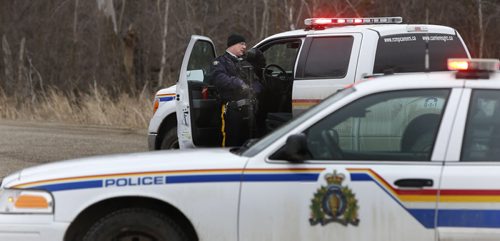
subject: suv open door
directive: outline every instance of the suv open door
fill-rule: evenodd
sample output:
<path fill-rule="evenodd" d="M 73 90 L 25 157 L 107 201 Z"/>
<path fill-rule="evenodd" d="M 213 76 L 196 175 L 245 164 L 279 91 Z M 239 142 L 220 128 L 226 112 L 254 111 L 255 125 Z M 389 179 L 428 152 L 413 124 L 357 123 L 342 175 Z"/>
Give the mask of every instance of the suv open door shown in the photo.
<path fill-rule="evenodd" d="M 216 54 L 213 42 L 209 38 L 202 36 L 192 35 L 184 56 L 177 85 L 176 111 L 179 143 L 180 148 L 187 148 L 197 146 L 216 146 L 220 141 L 220 104 L 216 97 L 216 93 L 215 88 L 207 83 L 208 72 Z"/>

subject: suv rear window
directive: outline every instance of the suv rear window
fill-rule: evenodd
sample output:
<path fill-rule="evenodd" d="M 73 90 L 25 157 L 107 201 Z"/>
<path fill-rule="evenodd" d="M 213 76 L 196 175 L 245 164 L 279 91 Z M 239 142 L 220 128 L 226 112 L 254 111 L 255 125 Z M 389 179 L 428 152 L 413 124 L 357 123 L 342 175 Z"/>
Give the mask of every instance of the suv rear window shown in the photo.
<path fill-rule="evenodd" d="M 468 58 L 463 45 L 458 37 L 454 35 L 442 34 L 413 34 L 404 34 L 384 36 L 379 39 L 377 49 L 373 73 L 398 72 L 421 72 L 425 71 L 425 59 L 426 45 L 428 42 L 429 58 L 429 71 L 447 71 L 447 58 Z"/>

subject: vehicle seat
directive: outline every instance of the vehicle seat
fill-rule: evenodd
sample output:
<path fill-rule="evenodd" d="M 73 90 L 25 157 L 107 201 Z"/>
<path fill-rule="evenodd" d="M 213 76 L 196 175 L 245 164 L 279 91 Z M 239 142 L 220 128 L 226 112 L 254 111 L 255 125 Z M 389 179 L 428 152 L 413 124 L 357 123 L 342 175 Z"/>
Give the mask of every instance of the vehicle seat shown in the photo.
<path fill-rule="evenodd" d="M 425 114 L 415 118 L 408 124 L 403 133 L 401 140 L 401 152 L 427 152 L 431 150 L 433 146 L 434 142 L 434 138 L 437 132 L 439 126 L 440 120 L 439 115 L 435 114 Z"/>

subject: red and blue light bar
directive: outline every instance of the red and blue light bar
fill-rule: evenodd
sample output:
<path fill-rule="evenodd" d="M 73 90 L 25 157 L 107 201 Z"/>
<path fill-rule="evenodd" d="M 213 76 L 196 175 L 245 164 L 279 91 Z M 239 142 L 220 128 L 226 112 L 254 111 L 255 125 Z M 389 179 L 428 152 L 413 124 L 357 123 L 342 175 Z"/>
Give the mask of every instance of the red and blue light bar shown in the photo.
<path fill-rule="evenodd" d="M 374 17 L 370 18 L 311 18 L 305 19 L 304 23 L 308 29 L 314 28 L 323 28 L 329 26 L 339 26 L 350 25 L 373 24 L 395 24 L 402 23 L 402 17 Z"/>
<path fill-rule="evenodd" d="M 490 72 L 499 70 L 500 62 L 500 60 L 496 59 L 480 59 L 454 58 L 450 58 L 452 59 L 448 59 L 448 69 L 450 70 L 465 71 L 488 71 Z"/>
<path fill-rule="evenodd" d="M 500 60 L 496 59 L 469 59 L 463 58 L 459 59 L 455 59 L 451 58 L 453 59 L 448 59 L 448 70 L 456 70 L 457 72 L 455 77 L 458 79 L 490 79 L 490 73 L 498 71 L 500 67 Z"/>

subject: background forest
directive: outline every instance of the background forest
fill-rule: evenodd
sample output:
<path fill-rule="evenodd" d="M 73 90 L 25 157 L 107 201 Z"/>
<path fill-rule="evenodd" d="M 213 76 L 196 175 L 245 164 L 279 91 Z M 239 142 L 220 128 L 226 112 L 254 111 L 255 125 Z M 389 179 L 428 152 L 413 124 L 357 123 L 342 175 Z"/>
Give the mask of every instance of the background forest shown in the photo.
<path fill-rule="evenodd" d="M 114 125 L 145 129 L 152 114 L 152 96 L 157 89 L 175 84 L 183 55 L 190 36 L 194 34 L 209 36 L 215 42 L 219 53 L 224 50 L 227 34 L 234 32 L 244 35 L 251 46 L 267 36 L 287 30 L 303 28 L 303 19 L 312 17 L 402 16 L 405 23 L 425 23 L 447 25 L 456 28 L 464 39 L 473 57 L 500 58 L 500 0 L 238 0 L 7 0 L 0 0 L 0 119 L 16 119 L 58 121 L 89 124 Z"/>

